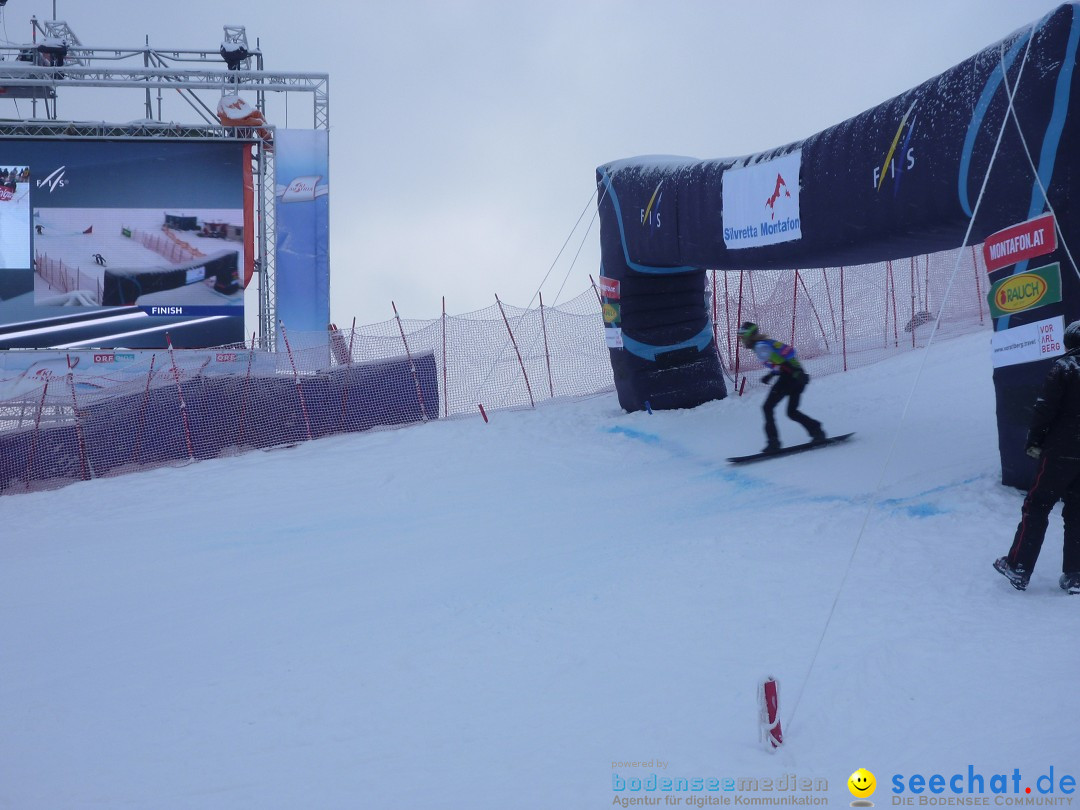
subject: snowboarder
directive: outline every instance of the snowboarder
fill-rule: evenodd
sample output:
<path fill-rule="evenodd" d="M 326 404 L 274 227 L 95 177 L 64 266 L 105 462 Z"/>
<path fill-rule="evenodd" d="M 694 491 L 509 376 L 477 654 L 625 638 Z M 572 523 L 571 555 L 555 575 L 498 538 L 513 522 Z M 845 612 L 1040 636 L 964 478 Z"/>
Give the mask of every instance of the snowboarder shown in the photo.
<path fill-rule="evenodd" d="M 825 442 L 826 436 L 821 423 L 798 410 L 801 395 L 809 381 L 809 376 L 797 358 L 794 348 L 764 334 L 757 325 L 751 322 L 744 322 L 738 331 L 739 340 L 745 347 L 754 351 L 756 355 L 769 370 L 762 380 L 766 385 L 776 381 L 763 405 L 767 443 L 762 453 L 773 453 L 781 448 L 774 415 L 775 408 L 784 398 L 788 398 L 786 413 L 789 418 L 803 426 L 810 435 L 812 442 Z"/>
<path fill-rule="evenodd" d="M 100 266 L 105 266 L 106 262 L 105 258 L 99 253 L 94 253 L 93 256 L 95 262 Z"/>
<path fill-rule="evenodd" d="M 1066 328 L 1063 339 L 1066 351 L 1052 363 L 1034 406 L 1034 413 L 1026 441 L 1026 454 L 1038 460 L 1034 481 L 1023 502 L 1020 519 L 1008 554 L 994 561 L 994 568 L 1006 577 L 1016 590 L 1025 590 L 1041 550 L 1048 524 L 1049 514 L 1059 499 L 1063 502 L 1064 539 L 1062 569 L 1059 586 L 1071 594 L 1080 594 L 1080 321 L 1075 321 Z"/>

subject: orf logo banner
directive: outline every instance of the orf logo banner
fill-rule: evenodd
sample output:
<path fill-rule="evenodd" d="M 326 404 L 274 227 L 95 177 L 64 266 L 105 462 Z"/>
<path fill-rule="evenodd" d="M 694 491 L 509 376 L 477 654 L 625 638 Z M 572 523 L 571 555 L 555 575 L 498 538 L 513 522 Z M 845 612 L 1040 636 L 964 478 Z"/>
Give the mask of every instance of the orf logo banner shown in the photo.
<path fill-rule="evenodd" d="M 276 131 L 275 146 L 277 248 L 276 253 L 276 315 L 289 333 L 312 332 L 325 336 L 330 318 L 329 291 L 328 134 L 325 130 L 285 130 Z"/>
<path fill-rule="evenodd" d="M 778 158 L 743 168 L 726 170 L 722 176 L 722 198 L 723 234 L 726 247 L 732 249 L 757 247 L 801 239 L 800 194 L 801 150 Z"/>

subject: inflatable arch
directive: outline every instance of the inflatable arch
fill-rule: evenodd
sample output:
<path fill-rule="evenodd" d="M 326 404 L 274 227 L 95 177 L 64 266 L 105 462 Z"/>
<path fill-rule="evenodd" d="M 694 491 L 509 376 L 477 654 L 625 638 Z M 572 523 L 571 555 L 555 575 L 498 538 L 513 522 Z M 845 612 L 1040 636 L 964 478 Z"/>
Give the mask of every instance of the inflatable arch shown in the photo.
<path fill-rule="evenodd" d="M 1064 325 L 1080 317 L 1080 275 L 1075 260 L 1080 247 L 1080 208 L 1071 195 L 1080 191 L 1080 71 L 1076 71 L 1080 38 L 1080 3 L 1068 3 L 944 73 L 857 116 L 799 142 L 742 158 L 704 160 L 676 157 L 642 157 L 611 162 L 597 168 L 605 329 L 620 405 L 626 410 L 690 407 L 727 395 L 704 293 L 706 270 L 801 269 L 880 262 L 983 243 L 990 283 L 1059 264 L 1061 300 L 994 318 L 994 375 L 1003 484 L 1027 487 L 1035 465 L 1023 452 L 1031 408 Z"/>

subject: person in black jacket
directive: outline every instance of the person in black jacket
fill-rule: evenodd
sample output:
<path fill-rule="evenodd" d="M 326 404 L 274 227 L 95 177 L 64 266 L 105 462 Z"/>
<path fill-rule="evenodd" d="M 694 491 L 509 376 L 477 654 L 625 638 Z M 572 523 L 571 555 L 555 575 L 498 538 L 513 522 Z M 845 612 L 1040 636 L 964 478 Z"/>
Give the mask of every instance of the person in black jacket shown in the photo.
<path fill-rule="evenodd" d="M 769 371 L 761 380 L 767 385 L 776 381 L 763 404 L 767 444 L 762 453 L 776 453 L 781 447 L 774 412 L 776 407 L 785 398 L 789 399 L 786 412 L 788 417 L 802 426 L 808 433 L 813 443 L 823 443 L 827 437 L 820 422 L 799 411 L 800 398 L 809 381 L 809 375 L 798 359 L 794 348 L 764 334 L 758 325 L 751 322 L 744 322 L 737 333 L 742 346 L 752 350 Z"/>
<path fill-rule="evenodd" d="M 1048 524 L 1049 514 L 1058 500 L 1063 501 L 1064 543 L 1062 569 L 1059 586 L 1071 594 L 1080 594 L 1080 321 L 1075 321 L 1066 328 L 1063 340 L 1066 352 L 1053 362 L 1034 406 L 1034 414 L 1027 438 L 1025 453 L 1038 460 L 1035 478 L 1023 503 L 1021 518 L 1008 554 L 994 562 L 994 568 L 1008 578 L 1016 590 L 1025 590 L 1041 550 Z"/>

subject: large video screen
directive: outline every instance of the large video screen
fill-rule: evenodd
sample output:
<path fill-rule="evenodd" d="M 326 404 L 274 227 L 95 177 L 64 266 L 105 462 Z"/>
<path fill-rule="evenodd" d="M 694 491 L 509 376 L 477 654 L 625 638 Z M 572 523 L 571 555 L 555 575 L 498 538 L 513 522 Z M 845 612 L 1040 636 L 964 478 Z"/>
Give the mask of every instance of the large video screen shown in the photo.
<path fill-rule="evenodd" d="M 253 265 L 253 203 L 250 144 L 241 141 L 117 140 L 41 138 L 0 139 L 0 348 L 111 348 L 208 347 L 244 341 L 244 289 Z"/>

